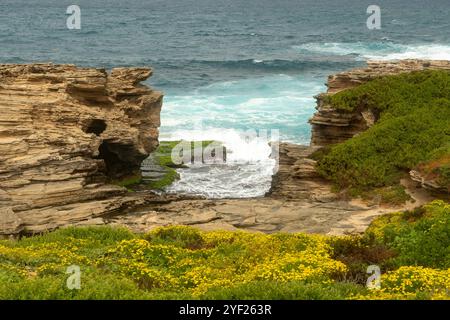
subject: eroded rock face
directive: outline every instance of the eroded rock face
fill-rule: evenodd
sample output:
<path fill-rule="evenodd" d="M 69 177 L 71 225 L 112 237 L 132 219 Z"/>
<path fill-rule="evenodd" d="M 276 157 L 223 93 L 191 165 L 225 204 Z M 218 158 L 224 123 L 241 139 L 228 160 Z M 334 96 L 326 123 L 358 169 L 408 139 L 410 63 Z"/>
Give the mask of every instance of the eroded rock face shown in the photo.
<path fill-rule="evenodd" d="M 355 69 L 329 76 L 327 85 L 328 89 L 327 92 L 316 96 L 317 102 L 317 111 L 310 120 L 312 127 L 312 132 L 311 145 L 316 146 L 324 146 L 342 142 L 371 127 L 377 120 L 378 115 L 372 110 L 366 108 L 362 108 L 353 112 L 346 112 L 335 109 L 325 102 L 325 97 L 334 94 L 343 90 L 355 87 L 378 77 L 398 74 L 402 73 L 429 69 L 438 70 L 450 70 L 450 61 L 410 60 L 402 60 L 398 61 L 369 61 L 367 67 Z"/>
<path fill-rule="evenodd" d="M 426 175 L 428 174 L 422 172 L 418 170 L 411 170 L 409 173 L 411 179 L 416 182 L 422 187 L 426 189 L 436 193 L 449 194 L 450 192 L 450 188 L 447 186 L 440 183 L 438 178 L 431 174 Z"/>
<path fill-rule="evenodd" d="M 138 83 L 152 75 L 149 68 L 115 68 L 109 74 L 103 69 L 81 68 L 71 65 L 33 64 L 29 65 L 0 65 L 0 220 L 0 234 L 9 234 L 23 230 L 30 233 L 43 231 L 108 213 L 130 204 L 134 199 L 124 196 L 126 189 L 107 183 L 112 178 L 119 178 L 137 171 L 143 159 L 156 148 L 158 141 L 159 116 L 162 103 L 162 94 Z M 7 216 L 9 223 L 5 223 L 3 216 Z"/>
<path fill-rule="evenodd" d="M 336 194 L 331 192 L 331 184 L 321 177 L 316 170 L 316 162 L 308 157 L 319 148 L 299 145 L 289 143 L 279 143 L 279 168 L 275 175 L 273 175 L 271 188 L 267 196 L 272 198 L 288 200 L 296 200 L 321 201 L 321 199 L 333 200 L 337 198 Z"/>

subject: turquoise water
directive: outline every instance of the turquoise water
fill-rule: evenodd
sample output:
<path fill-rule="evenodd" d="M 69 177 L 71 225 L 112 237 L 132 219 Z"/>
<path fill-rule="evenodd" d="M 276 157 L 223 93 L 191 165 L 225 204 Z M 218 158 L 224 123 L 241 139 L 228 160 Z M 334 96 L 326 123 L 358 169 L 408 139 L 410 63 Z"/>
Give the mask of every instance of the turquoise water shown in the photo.
<path fill-rule="evenodd" d="M 271 171 L 267 170 L 269 150 L 264 143 L 249 143 L 239 133 L 243 130 L 278 130 L 281 140 L 308 144 L 310 137 L 310 128 L 307 121 L 314 112 L 315 103 L 313 96 L 325 90 L 325 82 L 329 74 L 363 65 L 369 59 L 396 59 L 413 58 L 450 59 L 450 2 L 446 0 L 380 0 L 376 3 L 382 10 L 382 30 L 368 30 L 366 26 L 366 9 L 374 1 L 356 0 L 246 0 L 162 0 L 158 1 L 132 0 L 77 0 L 73 1 L 41 0 L 32 1 L 16 0 L 0 0 L 0 63 L 51 62 L 110 68 L 118 66 L 153 66 L 155 74 L 147 83 L 165 92 L 161 131 L 161 139 L 220 139 L 233 153 L 235 164 L 220 167 L 196 168 L 182 172 L 183 179 L 173 187 L 172 191 L 192 192 L 217 197 L 256 196 L 263 194 L 270 184 Z M 72 4 L 80 5 L 82 17 L 82 30 L 67 30 L 65 9 Z"/>

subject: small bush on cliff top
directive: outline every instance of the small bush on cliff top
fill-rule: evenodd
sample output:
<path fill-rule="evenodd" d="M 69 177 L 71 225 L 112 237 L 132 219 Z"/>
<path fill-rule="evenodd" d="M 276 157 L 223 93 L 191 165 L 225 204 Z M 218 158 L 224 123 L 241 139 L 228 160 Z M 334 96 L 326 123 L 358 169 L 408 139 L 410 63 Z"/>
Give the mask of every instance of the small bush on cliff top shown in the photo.
<path fill-rule="evenodd" d="M 401 176 L 421 163 L 426 162 L 433 158 L 436 150 L 444 150 L 450 143 L 450 73 L 443 71 L 423 71 L 380 78 L 355 88 L 341 92 L 329 97 L 329 101 L 335 108 L 349 111 L 357 109 L 370 108 L 380 113 L 380 117 L 376 124 L 368 130 L 342 143 L 335 146 L 324 156 L 318 161 L 318 170 L 324 176 L 332 180 L 340 188 L 349 188 L 359 190 L 369 190 L 373 188 L 397 184 Z M 444 167 L 441 171 L 445 179 L 447 172 Z"/>

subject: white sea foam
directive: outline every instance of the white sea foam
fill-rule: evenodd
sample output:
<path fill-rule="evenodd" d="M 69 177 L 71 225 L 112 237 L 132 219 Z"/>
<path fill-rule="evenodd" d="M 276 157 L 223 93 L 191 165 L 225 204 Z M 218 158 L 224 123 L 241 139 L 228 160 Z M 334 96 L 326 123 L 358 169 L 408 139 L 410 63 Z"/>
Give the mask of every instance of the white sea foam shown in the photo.
<path fill-rule="evenodd" d="M 295 46 L 293 47 L 300 52 L 304 53 L 308 52 L 329 55 L 355 55 L 356 59 L 365 60 L 369 59 L 384 60 L 413 59 L 450 60 L 450 45 L 442 44 L 422 44 L 410 45 L 398 44 L 391 42 L 370 42 L 338 43 L 311 43 Z"/>
<path fill-rule="evenodd" d="M 450 60 L 450 46 L 444 45 L 422 45 L 418 46 L 404 46 L 400 52 L 396 52 L 390 53 L 384 55 L 376 54 L 366 54 L 365 57 L 369 59 L 384 60 L 389 60 L 412 59 L 419 59 L 442 60 Z"/>
<path fill-rule="evenodd" d="M 171 140 L 202 141 L 210 140 L 219 141 L 225 145 L 231 153 L 228 156 L 228 162 L 232 163 L 253 162 L 264 161 L 270 157 L 271 149 L 268 143 L 273 140 L 270 133 L 263 130 L 240 130 L 224 128 L 201 128 L 194 130 L 177 130 L 166 136 Z M 253 139 L 253 137 L 257 134 L 261 135 Z"/>
<path fill-rule="evenodd" d="M 182 139 L 190 141 L 213 140 L 222 142 L 227 149 L 227 160 L 225 164 L 206 165 L 195 163 L 189 165 L 187 169 L 180 169 L 181 178 L 169 187 L 167 191 L 171 192 L 201 195 L 211 198 L 232 198 L 255 197 L 264 195 L 270 188 L 271 177 L 274 172 L 275 160 L 270 158 L 272 150 L 268 143 L 272 138 L 269 133 L 259 132 L 239 131 L 234 129 L 216 128 L 202 129 L 195 130 L 179 131 L 172 132 L 171 139 L 176 140 Z M 257 138 L 257 134 L 262 135 Z"/>

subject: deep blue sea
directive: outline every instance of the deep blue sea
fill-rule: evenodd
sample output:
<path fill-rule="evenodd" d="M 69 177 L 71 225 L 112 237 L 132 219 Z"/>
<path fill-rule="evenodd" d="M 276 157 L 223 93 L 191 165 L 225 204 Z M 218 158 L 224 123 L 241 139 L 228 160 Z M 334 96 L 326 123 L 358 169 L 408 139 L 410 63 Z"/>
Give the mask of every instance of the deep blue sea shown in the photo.
<path fill-rule="evenodd" d="M 306 120 L 314 113 L 315 102 L 313 96 L 326 89 L 324 85 L 329 74 L 362 65 L 369 59 L 390 59 L 413 58 L 450 59 L 450 0 L 168 0 L 69 0 L 0 0 L 0 63 L 51 62 L 110 68 L 120 66 L 153 66 L 155 75 L 147 81 L 154 87 L 165 92 L 161 131 L 161 139 L 217 139 L 225 142 L 236 159 L 267 159 L 267 145 L 243 141 L 237 131 L 242 130 L 279 130 L 281 140 L 308 144 L 311 130 Z M 211 196 L 251 196 L 260 195 L 269 188 L 271 171 L 264 165 L 247 167 L 235 166 L 209 168 L 205 174 L 204 168 L 195 168 L 172 188 L 176 191 L 190 191 Z M 66 26 L 66 8 L 74 3 L 81 8 L 81 30 L 68 30 Z M 369 30 L 366 25 L 368 6 L 375 4 L 381 7 L 381 30 Z"/>

